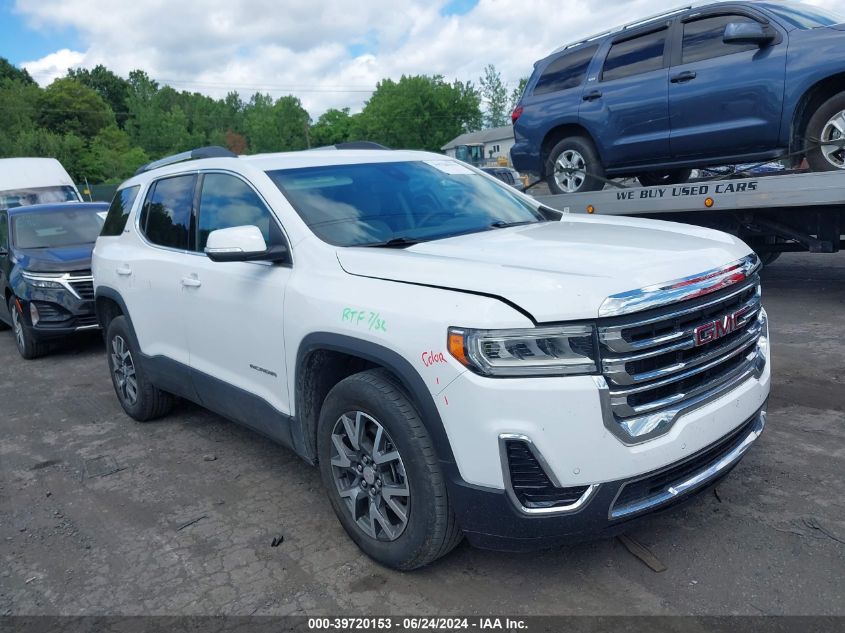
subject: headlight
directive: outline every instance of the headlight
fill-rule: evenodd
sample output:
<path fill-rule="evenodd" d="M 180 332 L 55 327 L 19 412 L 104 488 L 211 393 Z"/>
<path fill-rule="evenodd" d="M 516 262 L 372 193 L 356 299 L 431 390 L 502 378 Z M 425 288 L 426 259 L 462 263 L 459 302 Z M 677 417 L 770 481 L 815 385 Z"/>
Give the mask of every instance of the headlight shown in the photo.
<path fill-rule="evenodd" d="M 464 365 L 477 373 L 488 376 L 507 377 L 530 376 L 560 376 L 598 373 L 595 329 L 591 326 L 563 326 L 523 329 L 493 330 L 480 330 L 461 328 L 449 328 L 448 348 L 453 357 Z"/>
<path fill-rule="evenodd" d="M 38 273 L 22 272 L 22 276 L 30 286 L 41 288 L 64 288 L 63 284 L 58 281 L 51 279 L 48 274 Z"/>

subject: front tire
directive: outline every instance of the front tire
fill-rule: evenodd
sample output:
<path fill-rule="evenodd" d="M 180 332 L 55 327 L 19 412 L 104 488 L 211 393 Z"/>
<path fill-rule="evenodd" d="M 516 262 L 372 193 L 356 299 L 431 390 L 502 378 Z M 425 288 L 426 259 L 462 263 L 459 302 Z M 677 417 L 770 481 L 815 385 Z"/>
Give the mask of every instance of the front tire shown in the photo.
<path fill-rule="evenodd" d="M 157 388 L 151 383 L 139 361 L 140 353 L 134 342 L 134 337 L 127 319 L 123 315 L 110 320 L 106 334 L 106 341 L 109 370 L 117 397 L 125 412 L 136 421 L 144 422 L 165 416 L 172 408 L 175 401 L 173 396 Z"/>
<path fill-rule="evenodd" d="M 547 183 L 552 194 L 577 193 L 601 190 L 604 186 L 605 171 L 597 152 L 591 141 L 584 137 L 577 136 L 566 138 L 558 142 L 551 151 L 545 165 L 545 171 Z"/>
<path fill-rule="evenodd" d="M 21 356 L 28 361 L 44 355 L 48 350 L 48 345 L 37 340 L 31 326 L 27 324 L 22 311 L 22 307 L 19 301 L 15 296 L 11 296 L 8 301 L 8 308 L 12 323 L 12 328 L 15 338 L 16 346 Z"/>
<path fill-rule="evenodd" d="M 329 393 L 322 407 L 318 427 L 318 456 L 322 479 L 335 513 L 349 536 L 364 553 L 385 566 L 401 570 L 412 570 L 428 564 L 452 550 L 463 537 L 449 504 L 444 477 L 437 461 L 433 444 L 413 404 L 393 377 L 383 370 L 369 370 L 343 379 Z"/>
<path fill-rule="evenodd" d="M 845 170 L 845 92 L 841 92 L 824 102 L 813 115 L 808 123 L 805 138 L 806 155 L 811 171 L 830 171 Z"/>
<path fill-rule="evenodd" d="M 672 185 L 687 182 L 691 176 L 693 170 L 685 169 L 673 170 L 665 172 L 650 172 L 641 174 L 637 177 L 641 185 L 645 187 L 665 185 Z"/>

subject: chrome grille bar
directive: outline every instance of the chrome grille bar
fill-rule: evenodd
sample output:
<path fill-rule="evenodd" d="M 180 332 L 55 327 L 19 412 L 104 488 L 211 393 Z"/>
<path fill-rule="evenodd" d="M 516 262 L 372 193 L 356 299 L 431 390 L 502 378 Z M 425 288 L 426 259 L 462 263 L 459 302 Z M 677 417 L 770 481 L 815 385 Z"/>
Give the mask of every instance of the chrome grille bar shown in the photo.
<path fill-rule="evenodd" d="M 759 377 L 765 365 L 765 354 L 760 350 L 767 342 L 767 321 L 762 309 L 758 275 L 752 275 L 704 296 L 640 313 L 600 321 L 598 330 L 604 379 L 601 386 L 605 411 L 605 425 L 627 444 L 635 444 L 667 432 L 682 413 L 711 401 L 754 376 Z"/>

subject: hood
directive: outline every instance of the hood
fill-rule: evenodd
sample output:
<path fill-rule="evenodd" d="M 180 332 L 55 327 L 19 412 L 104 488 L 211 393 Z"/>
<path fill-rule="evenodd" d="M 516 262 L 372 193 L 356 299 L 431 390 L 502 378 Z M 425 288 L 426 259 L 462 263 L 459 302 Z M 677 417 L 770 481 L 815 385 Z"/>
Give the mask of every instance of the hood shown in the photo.
<path fill-rule="evenodd" d="M 539 323 L 596 318 L 602 303 L 608 296 L 702 273 L 738 260 L 751 252 L 743 242 L 725 233 L 682 224 L 642 219 L 568 216 L 561 221 L 501 229 L 418 244 L 403 250 L 372 248 L 339 248 L 338 259 L 343 269 L 350 274 L 447 288 L 500 297 L 518 306 Z"/>
<path fill-rule="evenodd" d="M 37 272 L 64 272 L 89 271 L 91 267 L 91 259 L 94 243 L 86 244 L 38 249 L 15 249 L 14 253 L 18 266 L 22 269 Z"/>

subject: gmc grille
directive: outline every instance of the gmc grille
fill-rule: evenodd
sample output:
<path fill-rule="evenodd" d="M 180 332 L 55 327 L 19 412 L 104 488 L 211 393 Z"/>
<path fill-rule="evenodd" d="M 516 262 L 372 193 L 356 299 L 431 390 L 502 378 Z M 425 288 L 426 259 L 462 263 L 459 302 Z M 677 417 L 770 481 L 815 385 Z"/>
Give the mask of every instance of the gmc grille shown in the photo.
<path fill-rule="evenodd" d="M 761 371 L 764 359 L 758 352 L 758 342 L 767 329 L 760 302 L 759 276 L 753 274 L 747 281 L 699 299 L 689 300 L 663 308 L 600 321 L 599 330 L 603 374 L 608 386 L 609 405 L 618 433 L 626 443 L 640 442 L 667 431 L 681 412 L 714 398 Z"/>

